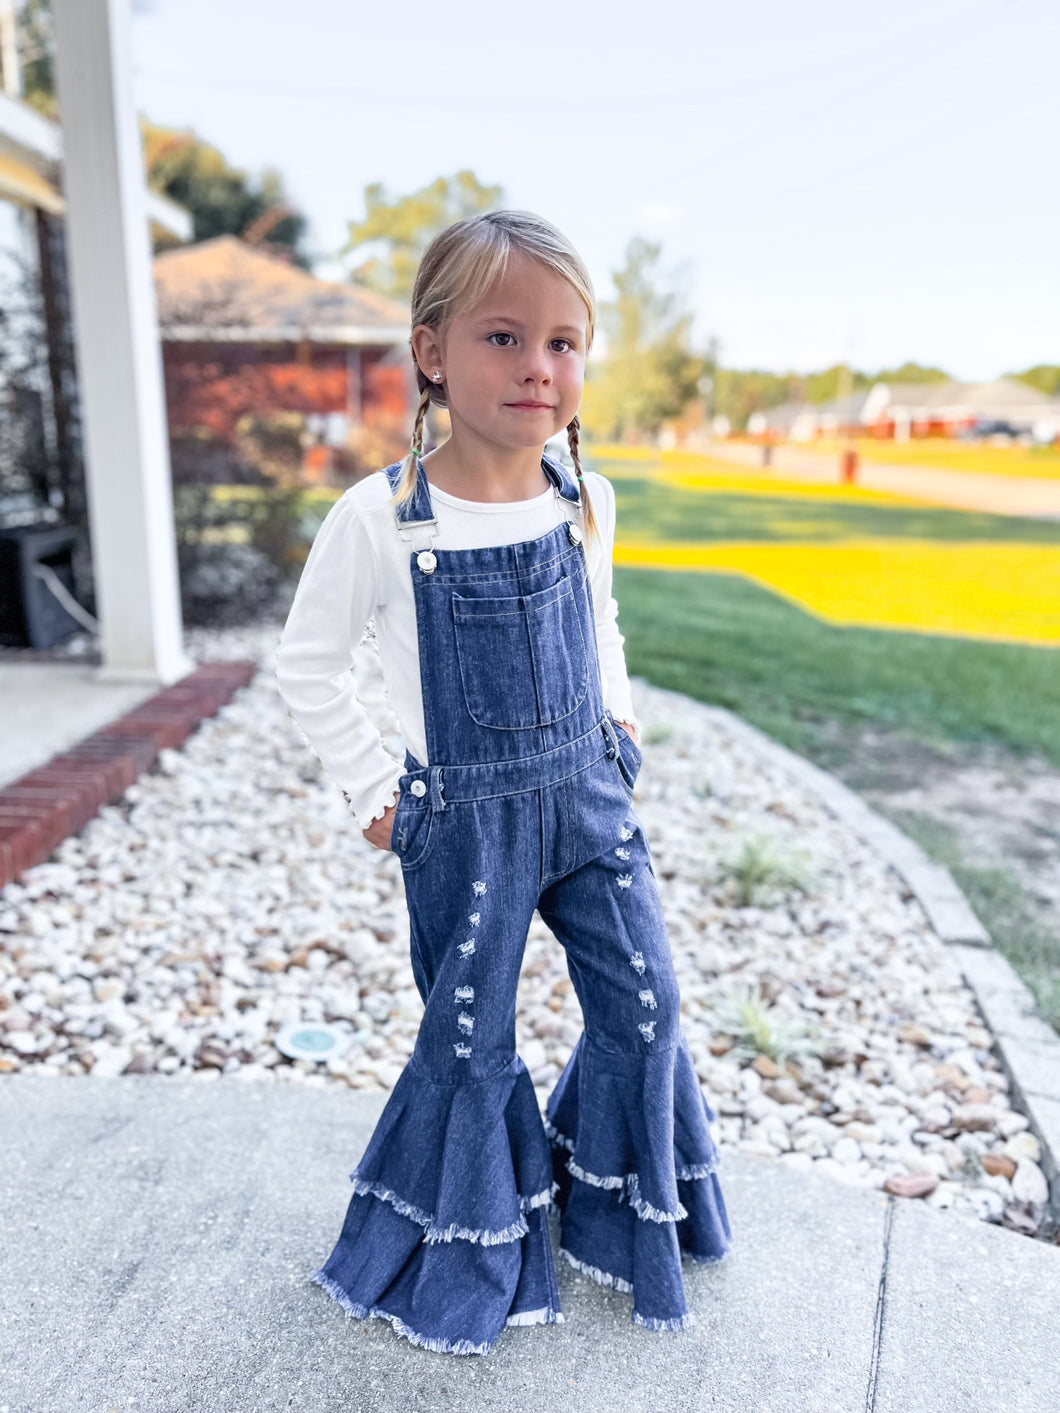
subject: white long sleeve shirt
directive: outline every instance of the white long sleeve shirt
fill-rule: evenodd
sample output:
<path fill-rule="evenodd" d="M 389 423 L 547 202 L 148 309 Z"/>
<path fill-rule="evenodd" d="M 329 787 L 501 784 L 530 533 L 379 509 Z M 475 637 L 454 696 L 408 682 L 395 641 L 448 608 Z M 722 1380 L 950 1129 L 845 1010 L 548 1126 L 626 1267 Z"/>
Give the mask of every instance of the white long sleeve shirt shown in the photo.
<path fill-rule="evenodd" d="M 347 796 L 351 810 L 363 830 L 393 803 L 405 765 L 391 754 L 357 694 L 351 664 L 369 620 L 373 620 L 386 694 L 409 750 L 423 766 L 428 763 L 409 543 L 398 534 L 387 476 L 380 469 L 349 488 L 329 510 L 310 548 L 278 646 L 275 670 L 279 693 L 329 776 Z M 531 498 L 514 502 L 476 502 L 457 497 L 430 486 L 438 533 L 432 547 L 440 550 L 490 547 L 538 538 L 562 522 L 565 515 L 551 487 Z M 611 583 L 616 503 L 612 484 L 599 472 L 585 472 L 583 480 L 602 534 L 599 543 L 585 537 L 605 704 L 619 720 L 636 723 Z"/>

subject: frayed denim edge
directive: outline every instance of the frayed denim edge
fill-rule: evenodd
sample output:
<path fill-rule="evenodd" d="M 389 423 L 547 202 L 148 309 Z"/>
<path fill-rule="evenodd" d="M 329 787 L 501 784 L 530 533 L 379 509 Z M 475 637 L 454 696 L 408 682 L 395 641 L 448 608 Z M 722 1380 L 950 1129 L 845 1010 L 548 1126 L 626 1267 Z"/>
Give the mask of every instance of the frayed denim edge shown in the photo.
<path fill-rule="evenodd" d="M 559 1251 L 574 1268 L 587 1275 L 598 1283 L 625 1292 L 633 1292 L 633 1285 L 624 1279 L 583 1262 L 561 1245 Z M 656 1331 L 681 1330 L 696 1323 L 692 1312 L 666 1319 L 642 1316 L 634 1309 L 631 1313 L 631 1322 Z"/>
<path fill-rule="evenodd" d="M 592 1278 L 596 1282 L 630 1294 L 633 1290 L 632 1283 L 620 1277 L 583 1262 L 560 1244 L 559 1251 L 573 1267 Z"/>
<path fill-rule="evenodd" d="M 641 1218 L 662 1222 L 675 1222 L 685 1219 L 689 1213 L 680 1201 L 672 1214 L 654 1207 L 639 1194 L 639 1178 L 636 1172 L 625 1174 L 597 1175 L 589 1172 L 576 1163 L 573 1156 L 574 1142 L 546 1118 L 544 1122 L 546 1133 L 553 1145 L 567 1149 L 572 1155 L 565 1164 L 567 1170 L 576 1178 L 588 1184 L 605 1189 L 625 1189 L 629 1203 Z M 678 1166 L 675 1170 L 676 1178 L 683 1181 L 700 1180 L 717 1171 L 718 1162 Z"/>
<path fill-rule="evenodd" d="M 640 1218 L 660 1222 L 675 1222 L 683 1220 L 688 1216 L 687 1208 L 679 1201 L 673 1214 L 654 1207 L 639 1194 L 639 1180 L 636 1173 L 627 1176 L 628 1191 L 627 1199 Z"/>
<path fill-rule="evenodd" d="M 720 1153 L 718 1159 L 713 1162 L 677 1166 L 675 1170 L 676 1178 L 683 1181 L 698 1180 L 718 1171 L 720 1164 Z M 556 1128 L 552 1121 L 546 1118 L 544 1124 L 547 1135 L 553 1143 L 564 1147 L 573 1153 L 574 1149 L 574 1141 Z M 598 1185 L 610 1184 L 614 1180 L 616 1186 L 634 1174 L 597 1179 Z"/>
<path fill-rule="evenodd" d="M 433 1351 L 462 1355 L 487 1355 L 493 1347 L 489 1341 L 477 1344 L 465 1339 L 450 1341 L 442 1338 L 426 1336 L 415 1331 L 397 1316 L 377 1306 L 369 1307 L 355 1301 L 321 1268 L 310 1275 L 309 1279 L 320 1286 L 346 1310 L 347 1315 L 363 1319 L 374 1317 L 389 1321 L 396 1332 L 413 1344 Z"/>
<path fill-rule="evenodd" d="M 624 1279 L 582 1261 L 560 1244 L 559 1250 L 570 1265 L 600 1284 L 625 1292 L 633 1292 L 633 1285 Z M 677 1330 L 689 1327 L 696 1322 L 692 1312 L 667 1319 L 641 1316 L 635 1309 L 631 1313 L 631 1322 L 656 1331 Z M 689 1257 L 699 1263 L 712 1263 L 722 1260 L 728 1255 L 728 1251 L 718 1257 Z"/>
<path fill-rule="evenodd" d="M 669 1331 L 680 1330 L 691 1326 L 696 1323 L 694 1315 L 690 1311 L 683 1315 L 666 1319 L 655 1317 L 644 1317 L 635 1310 L 631 1314 L 631 1322 L 654 1331 Z"/>
<path fill-rule="evenodd" d="M 431 1243 L 450 1242 L 455 1239 L 463 1239 L 485 1245 L 505 1244 L 526 1235 L 529 1229 L 524 1213 L 539 1206 L 552 1207 L 558 1184 L 554 1181 L 550 1187 L 532 1195 L 518 1197 L 522 1216 L 505 1228 L 498 1230 L 463 1228 L 454 1223 L 447 1227 L 440 1227 L 436 1224 L 434 1216 L 411 1204 L 383 1185 L 362 1178 L 355 1172 L 349 1175 L 357 1195 L 372 1195 L 391 1204 L 397 1211 L 425 1228 L 424 1241 Z"/>

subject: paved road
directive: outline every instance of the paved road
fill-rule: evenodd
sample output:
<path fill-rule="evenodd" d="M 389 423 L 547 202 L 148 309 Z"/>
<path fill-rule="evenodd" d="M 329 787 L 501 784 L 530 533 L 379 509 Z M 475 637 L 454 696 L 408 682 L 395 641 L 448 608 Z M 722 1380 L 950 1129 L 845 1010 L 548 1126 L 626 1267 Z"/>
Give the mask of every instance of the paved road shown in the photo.
<path fill-rule="evenodd" d="M 868 489 L 892 492 L 931 504 L 1008 515 L 1060 519 L 1060 480 L 960 472 L 921 466 L 895 466 L 862 459 L 856 483 Z M 783 445 L 775 447 L 769 472 L 782 484 L 785 480 L 839 484 L 838 458 L 800 447 Z M 763 473 L 761 446 L 719 442 L 711 445 L 710 456 Z"/>

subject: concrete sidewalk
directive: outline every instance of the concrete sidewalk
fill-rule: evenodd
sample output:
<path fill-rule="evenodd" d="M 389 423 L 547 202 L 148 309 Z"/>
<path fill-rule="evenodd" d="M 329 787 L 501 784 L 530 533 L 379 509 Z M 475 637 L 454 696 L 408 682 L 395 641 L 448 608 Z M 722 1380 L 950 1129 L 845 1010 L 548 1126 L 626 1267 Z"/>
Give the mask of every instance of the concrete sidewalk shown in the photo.
<path fill-rule="evenodd" d="M 630 1324 L 630 1296 L 598 1285 L 556 1260 L 565 1324 L 505 1329 L 490 1356 L 461 1358 L 412 1347 L 382 1321 L 354 1321 L 306 1278 L 335 1242 L 350 1195 L 349 1176 L 387 1097 L 329 1088 L 127 1076 L 98 1080 L 25 1074 L 0 1082 L 0 1176 L 5 1206 L 0 1288 L 0 1413 L 272 1413 L 388 1413 L 393 1410 L 471 1410 L 482 1413 L 738 1410 L 747 1413 L 1042 1413 L 1060 1406 L 1060 1249 L 984 1224 L 723 1150 L 721 1171 L 735 1246 L 719 1266 L 686 1266 L 686 1290 L 697 1324 L 678 1334 L 656 1334 Z"/>

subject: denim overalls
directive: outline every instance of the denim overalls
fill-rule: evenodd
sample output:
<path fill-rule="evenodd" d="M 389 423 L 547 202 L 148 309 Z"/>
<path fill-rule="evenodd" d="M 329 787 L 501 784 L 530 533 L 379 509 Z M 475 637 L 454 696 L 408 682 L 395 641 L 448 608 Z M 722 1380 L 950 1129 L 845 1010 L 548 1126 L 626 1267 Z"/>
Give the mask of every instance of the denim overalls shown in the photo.
<path fill-rule="evenodd" d="M 660 1331 L 688 1325 L 680 1260 L 717 1261 L 732 1243 L 709 1122 L 716 1117 L 701 1089 L 679 1021 L 679 995 L 652 860 L 632 799 L 641 752 L 604 704 L 577 482 L 560 463 L 541 458 L 566 519 L 537 540 L 470 550 L 431 550 L 437 529 L 422 461 L 413 498 L 397 510 L 397 531 L 410 545 L 429 766 L 407 751 L 393 827 L 410 916 L 412 966 L 425 1011 L 412 1056 L 398 1079 L 352 1179 L 353 1191 L 340 1237 L 326 1263 L 310 1276 L 353 1315 L 382 1317 L 415 1343 L 436 1351 L 486 1355 L 505 1326 L 562 1321 L 546 1214 L 552 1205 L 561 1210 L 561 1253 L 582 1272 L 633 1296 L 632 1321 Z M 528 931 L 535 908 L 564 948 L 585 1026 L 541 1116 L 529 1073 L 515 1049 L 516 992 Z M 384 468 L 395 489 L 402 464 Z"/>

